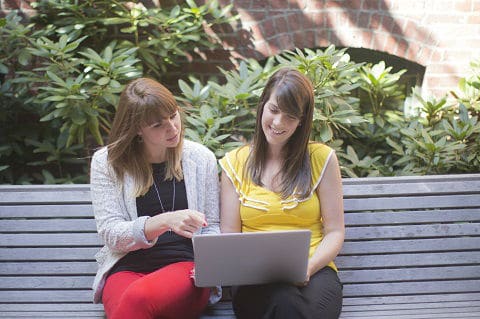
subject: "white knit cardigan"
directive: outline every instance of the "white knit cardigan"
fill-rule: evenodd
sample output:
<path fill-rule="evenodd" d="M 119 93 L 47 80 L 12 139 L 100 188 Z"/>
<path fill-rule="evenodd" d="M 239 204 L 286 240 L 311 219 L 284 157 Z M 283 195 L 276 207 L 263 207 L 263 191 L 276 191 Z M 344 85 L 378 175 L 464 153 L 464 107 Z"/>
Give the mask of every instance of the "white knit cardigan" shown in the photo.
<path fill-rule="evenodd" d="M 126 175 L 122 183 L 119 182 L 107 160 L 107 148 L 104 147 L 94 153 L 91 164 L 91 194 L 97 230 L 105 246 L 95 255 L 98 265 L 98 270 L 93 284 L 94 298 L 94 303 L 100 303 L 106 276 L 115 263 L 130 251 L 152 247 L 157 240 L 147 241 L 144 232 L 144 227 L 148 216 L 138 217 L 134 192 L 134 184 L 131 176 Z M 214 154 L 203 145 L 191 141 L 185 140 L 184 143 L 181 163 L 183 171 L 189 209 L 196 210 L 205 214 L 209 226 L 202 229 L 200 233 L 219 233 L 219 184 L 217 164 Z M 211 301 L 218 298 L 210 298 Z"/>

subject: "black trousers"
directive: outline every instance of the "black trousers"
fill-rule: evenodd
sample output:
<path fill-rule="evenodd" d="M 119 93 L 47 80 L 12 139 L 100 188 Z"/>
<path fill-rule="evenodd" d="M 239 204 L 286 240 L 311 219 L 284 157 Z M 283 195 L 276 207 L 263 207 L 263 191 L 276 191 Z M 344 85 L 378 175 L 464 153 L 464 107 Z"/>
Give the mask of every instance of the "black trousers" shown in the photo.
<path fill-rule="evenodd" d="M 336 272 L 329 267 L 325 267 L 312 276 L 308 285 L 304 287 L 298 287 L 294 285 L 281 283 L 261 285 L 240 286 L 232 287 L 233 308 L 237 318 L 242 319 L 279 319 L 283 318 L 288 319 L 337 319 L 340 315 L 342 304 L 342 286 Z"/>

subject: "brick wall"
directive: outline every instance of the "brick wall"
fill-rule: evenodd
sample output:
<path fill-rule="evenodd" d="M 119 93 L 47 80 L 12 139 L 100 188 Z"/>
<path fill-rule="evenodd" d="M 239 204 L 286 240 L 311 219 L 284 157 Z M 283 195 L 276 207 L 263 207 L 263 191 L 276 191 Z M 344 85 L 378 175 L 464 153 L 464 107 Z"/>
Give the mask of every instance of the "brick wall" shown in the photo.
<path fill-rule="evenodd" d="M 413 61 L 426 67 L 423 87 L 425 91 L 440 95 L 457 88 L 458 79 L 469 75 L 469 64 L 472 59 L 480 57 L 480 0 L 339 0 L 335 1 L 317 0 L 219 0 L 222 4 L 234 3 L 234 12 L 239 14 L 241 19 L 237 26 L 239 31 L 233 32 L 233 28 L 226 26 L 221 31 L 224 35 L 224 50 L 205 51 L 194 55 L 194 63 L 186 64 L 171 72 L 174 78 L 189 71 L 202 75 L 218 74 L 217 66 L 228 69 L 235 66 L 235 61 L 230 58 L 253 58 L 260 60 L 286 49 L 326 47 L 330 45 L 365 48 L 381 51 Z M 27 14 L 31 14 L 29 1 L 0 0 L 0 10 L 5 11 L 19 8 Z"/>

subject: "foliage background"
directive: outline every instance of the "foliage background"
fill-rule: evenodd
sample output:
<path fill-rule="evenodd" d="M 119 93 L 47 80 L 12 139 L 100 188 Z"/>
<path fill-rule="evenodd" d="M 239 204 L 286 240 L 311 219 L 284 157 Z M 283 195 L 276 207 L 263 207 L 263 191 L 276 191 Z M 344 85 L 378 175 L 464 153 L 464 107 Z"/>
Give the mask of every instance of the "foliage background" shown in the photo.
<path fill-rule="evenodd" d="M 180 59 L 191 53 L 194 47 L 218 47 L 220 38 L 213 30 L 215 26 L 236 21 L 229 6 L 221 8 L 215 0 L 198 7 L 192 0 L 170 8 L 146 8 L 140 4 L 111 1 L 48 1 L 37 2 L 38 15 L 28 24 L 23 24 L 17 13 L 13 12 L 0 21 L 0 119 L 1 123 L 0 150 L 0 183 L 88 183 L 89 158 L 97 147 L 105 144 L 119 94 L 128 81 L 143 75 L 162 80 L 162 75 Z M 187 138 L 204 143 L 220 158 L 229 150 L 248 141 L 253 130 L 256 103 L 268 76 L 279 67 L 288 66 L 297 68 L 311 78 L 315 88 L 316 107 L 312 139 L 323 142 L 336 149 L 345 177 L 464 173 L 480 171 L 480 61 L 471 61 L 472 75 L 461 80 L 455 92 L 446 92 L 444 97 L 422 97 L 418 87 L 405 97 L 401 79 L 403 71 L 395 73 L 383 61 L 375 65 L 352 62 L 347 50 L 332 47 L 289 51 L 269 58 L 263 65 L 254 60 L 238 61 L 238 70 L 220 70 L 222 77 L 204 82 L 187 74 L 178 84 L 177 99 L 186 109 Z"/>

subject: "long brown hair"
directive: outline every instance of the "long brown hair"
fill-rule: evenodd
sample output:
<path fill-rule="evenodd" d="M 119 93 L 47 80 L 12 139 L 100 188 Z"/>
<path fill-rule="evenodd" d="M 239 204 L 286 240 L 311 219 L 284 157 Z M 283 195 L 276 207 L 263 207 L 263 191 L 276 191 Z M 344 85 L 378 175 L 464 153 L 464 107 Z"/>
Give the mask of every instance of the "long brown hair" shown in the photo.
<path fill-rule="evenodd" d="M 300 119 L 300 124 L 283 149 L 284 160 L 281 171 L 280 189 L 281 197 L 285 199 L 295 193 L 296 197 L 302 199 L 308 197 L 312 189 L 310 161 L 308 150 L 308 145 L 312 127 L 314 103 L 313 86 L 310 80 L 298 70 L 289 68 L 282 68 L 274 73 L 268 81 L 261 95 L 257 108 L 256 126 L 252 146 L 252 150 L 247 160 L 247 173 L 255 184 L 262 185 L 261 178 L 265 165 L 268 143 L 262 128 L 262 116 L 265 105 L 274 91 L 276 94 L 277 104 L 281 111 Z"/>
<path fill-rule="evenodd" d="M 122 181 L 126 173 L 132 176 L 135 182 L 135 196 L 145 194 L 153 182 L 152 167 L 148 160 L 138 133 L 141 128 L 163 120 L 176 112 L 181 111 L 173 95 L 166 87 L 154 80 L 147 78 L 139 78 L 130 82 L 122 92 L 109 136 L 108 153 L 108 160 L 119 180 Z M 183 122 L 182 131 L 179 144 L 174 148 L 167 148 L 166 173 L 165 179 L 175 178 L 179 180 L 183 179 L 183 173 L 181 167 L 181 155 L 183 144 Z"/>

